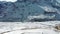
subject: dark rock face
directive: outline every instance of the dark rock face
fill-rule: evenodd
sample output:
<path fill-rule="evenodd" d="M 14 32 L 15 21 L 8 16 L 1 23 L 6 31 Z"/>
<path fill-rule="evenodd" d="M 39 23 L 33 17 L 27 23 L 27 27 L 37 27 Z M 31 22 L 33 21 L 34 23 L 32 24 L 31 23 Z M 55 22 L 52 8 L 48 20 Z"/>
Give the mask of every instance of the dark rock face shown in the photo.
<path fill-rule="evenodd" d="M 56 24 L 55 29 L 60 30 L 60 24 Z"/>
<path fill-rule="evenodd" d="M 60 3 L 59 3 L 55 0 L 17 0 L 17 1 L 13 3 L 14 2 L 0 2 L 0 21 L 5 22 L 16 22 L 14 21 L 18 22 L 22 22 L 28 19 L 28 16 L 33 16 L 43 14 L 45 15 L 44 11 L 45 12 L 45 10 L 38 6 L 43 6 L 41 7 L 45 6 L 43 7 L 48 6 L 53 8 L 53 10 L 52 11 L 56 9 L 54 9 L 55 7 L 58 11 L 52 15 L 54 15 L 56 16 L 56 18 L 54 19 L 49 19 L 47 18 L 46 20 L 44 19 L 36 19 L 38 18 L 34 19 L 32 19 L 29 21 L 34 20 L 32 21 L 36 20 L 34 21 L 49 21 L 57 19 L 57 17 L 58 17 L 60 16 L 58 13 L 57 13 L 60 9 L 60 5 L 59 7 L 60 4 Z M 47 12 L 46 13 L 47 14 L 51 14 L 54 12 Z M 56 5 L 57 2 L 58 5 Z M 59 16 L 57 16 L 55 15 L 58 15 Z M 48 16 L 50 15 L 46 15 Z M 50 9 L 51 9 L 51 8 L 50 7 Z M 1 16 L 2 16 L 2 17 L 1 18 Z"/>
<path fill-rule="evenodd" d="M 1 4 L 0 5 L 0 18 L 3 17 L 4 17 L 5 13 L 4 15 L 6 7 L 3 3 Z"/>

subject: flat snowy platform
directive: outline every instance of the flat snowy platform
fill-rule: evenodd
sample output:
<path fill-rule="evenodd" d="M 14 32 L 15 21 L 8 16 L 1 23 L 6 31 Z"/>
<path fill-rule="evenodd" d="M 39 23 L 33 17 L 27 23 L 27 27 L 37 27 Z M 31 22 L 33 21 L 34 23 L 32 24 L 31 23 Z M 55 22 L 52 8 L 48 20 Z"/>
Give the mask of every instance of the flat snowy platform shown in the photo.
<path fill-rule="evenodd" d="M 60 24 L 60 21 L 49 21 L 47 22 L 0 22 L 0 34 L 60 34 L 60 32 L 56 31 L 55 31 L 54 27 L 56 24 Z"/>

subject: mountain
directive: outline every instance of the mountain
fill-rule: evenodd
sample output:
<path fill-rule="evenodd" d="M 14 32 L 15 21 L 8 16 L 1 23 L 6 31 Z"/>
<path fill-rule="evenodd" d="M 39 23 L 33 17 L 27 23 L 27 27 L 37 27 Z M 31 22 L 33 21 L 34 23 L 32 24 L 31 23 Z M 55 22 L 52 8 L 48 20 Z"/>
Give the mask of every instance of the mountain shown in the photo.
<path fill-rule="evenodd" d="M 34 19 L 37 19 L 37 20 L 39 19 L 40 20 L 41 18 L 38 18 L 38 19 L 36 17 L 38 17 L 38 16 L 40 17 L 41 15 L 44 15 L 46 18 L 43 17 L 45 21 L 45 19 L 50 20 L 51 19 L 51 20 L 60 20 L 59 18 L 60 18 L 60 3 L 59 2 L 57 2 L 57 0 L 17 0 L 16 2 L 0 2 L 0 21 L 2 21 L 2 22 L 20 22 L 21 21 L 22 22 L 22 21 L 30 21 L 30 19 L 29 16 L 36 16 L 36 17 L 32 17 L 35 18 L 33 19 L 34 20 Z M 52 18 L 53 15 L 54 17 Z M 32 20 L 32 19 L 31 20 Z"/>

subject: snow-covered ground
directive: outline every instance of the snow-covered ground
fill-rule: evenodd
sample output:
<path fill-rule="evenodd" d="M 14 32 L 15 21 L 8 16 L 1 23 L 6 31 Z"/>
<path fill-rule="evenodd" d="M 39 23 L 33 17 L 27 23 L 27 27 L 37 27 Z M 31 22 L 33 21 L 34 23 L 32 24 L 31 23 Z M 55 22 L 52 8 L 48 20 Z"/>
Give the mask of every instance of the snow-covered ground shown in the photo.
<path fill-rule="evenodd" d="M 49 21 L 47 22 L 0 22 L 0 34 L 59 34 L 58 30 L 57 32 L 56 29 L 53 27 L 57 24 L 60 24 L 60 21 Z"/>
<path fill-rule="evenodd" d="M 11 2 L 16 2 L 18 0 L 0 0 L 0 1 Z"/>

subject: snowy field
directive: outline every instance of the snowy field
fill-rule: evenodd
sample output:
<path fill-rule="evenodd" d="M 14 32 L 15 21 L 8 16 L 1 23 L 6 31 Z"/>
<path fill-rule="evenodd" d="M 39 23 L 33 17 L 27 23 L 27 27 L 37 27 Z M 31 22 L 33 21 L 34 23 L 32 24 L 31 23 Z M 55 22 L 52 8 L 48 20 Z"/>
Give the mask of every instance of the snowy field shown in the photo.
<path fill-rule="evenodd" d="M 10 22 L 0 22 L 0 34 L 59 34 L 60 32 L 59 31 L 55 31 L 57 30 L 53 27 L 57 24 L 60 24 L 60 21 L 49 21 L 47 22 L 12 22 L 14 23 Z"/>

